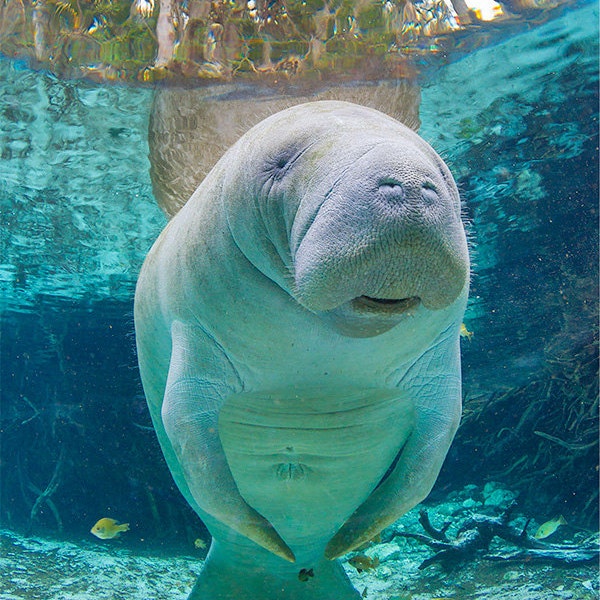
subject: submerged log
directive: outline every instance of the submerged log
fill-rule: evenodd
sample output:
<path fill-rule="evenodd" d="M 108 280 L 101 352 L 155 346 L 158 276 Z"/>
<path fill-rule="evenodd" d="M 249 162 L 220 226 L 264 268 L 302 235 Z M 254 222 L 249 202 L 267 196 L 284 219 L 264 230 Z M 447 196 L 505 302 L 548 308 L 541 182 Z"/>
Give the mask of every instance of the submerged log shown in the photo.
<path fill-rule="evenodd" d="M 514 502 L 500 515 L 495 517 L 479 514 L 472 515 L 459 529 L 454 540 L 448 539 L 446 532 L 451 523 L 447 521 L 439 530 L 432 525 L 426 509 L 421 509 L 418 520 L 428 535 L 405 532 L 396 533 L 397 536 L 413 539 L 438 551 L 434 555 L 422 562 L 418 569 L 424 569 L 435 563 L 441 563 L 444 568 L 450 568 L 464 562 L 479 558 L 494 561 L 534 561 L 567 566 L 597 562 L 600 556 L 600 546 L 597 539 L 589 539 L 581 544 L 552 544 L 537 539 L 527 534 L 529 519 L 521 530 L 509 524 L 510 515 L 515 506 Z M 496 536 L 521 550 L 507 550 L 492 554 L 487 553 L 491 542 Z"/>
<path fill-rule="evenodd" d="M 485 560 L 522 563 L 526 561 L 529 563 L 533 562 L 563 566 L 571 566 L 584 564 L 597 563 L 599 556 L 599 549 L 598 544 L 590 544 L 586 545 L 569 547 L 565 546 L 557 546 L 541 549 L 528 549 L 505 553 L 499 553 L 484 555 Z"/>

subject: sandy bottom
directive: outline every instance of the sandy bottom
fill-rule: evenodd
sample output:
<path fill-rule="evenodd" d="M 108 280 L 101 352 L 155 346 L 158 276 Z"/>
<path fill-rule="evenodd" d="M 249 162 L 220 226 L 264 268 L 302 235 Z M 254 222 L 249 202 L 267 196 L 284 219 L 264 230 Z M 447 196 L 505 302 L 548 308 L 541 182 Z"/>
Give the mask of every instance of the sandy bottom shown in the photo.
<path fill-rule="evenodd" d="M 151 548 L 144 552 L 125 547 L 126 540 L 62 541 L 39 537 L 25 537 L 9 530 L 0 530 L 0 600 L 24 599 L 33 600 L 186 600 L 202 567 L 205 550 L 167 556 Z M 438 563 L 419 571 L 419 565 L 433 554 L 432 550 L 416 541 L 398 536 L 399 532 L 423 533 L 416 508 L 383 533 L 381 543 L 374 543 L 362 553 L 371 558 L 378 558 L 379 564 L 376 568 L 358 573 L 347 561 L 343 563 L 355 587 L 369 600 L 438 600 L 459 599 L 514 600 L 541 600 L 560 599 L 597 600 L 600 596 L 598 564 L 565 567 L 528 561 L 512 562 L 493 562 L 480 557 L 447 572 Z M 429 510 L 431 522 L 438 525 L 448 518 L 454 524 L 448 531 L 449 536 L 471 512 L 495 508 L 490 502 L 510 501 L 510 491 L 494 488 L 481 491 L 471 487 Z M 570 532 L 568 525 L 561 528 L 563 537 L 573 541 L 585 534 Z M 497 541 L 491 552 L 511 551 L 504 542 Z M 526 519 L 522 516 L 515 520 L 516 527 Z"/>
<path fill-rule="evenodd" d="M 109 600 L 186 600 L 204 561 L 197 558 L 182 556 L 168 558 L 148 555 L 142 556 L 122 548 L 69 543 L 37 538 L 25 538 L 3 530 L 0 534 L 0 599 L 63 600 Z M 452 598 L 501 600 L 596 599 L 600 597 L 598 590 L 598 569 L 594 567 L 561 568 L 537 565 L 501 565 L 476 562 L 446 574 L 437 565 L 420 572 L 417 567 L 428 552 L 407 541 L 402 557 L 385 560 L 376 569 L 358 574 L 348 563 L 344 563 L 356 588 L 362 593 L 366 587 L 366 598 L 370 600 L 427 600 Z M 386 554 L 391 544 L 374 545 L 369 550 L 368 555 L 377 555 L 379 546 Z"/>

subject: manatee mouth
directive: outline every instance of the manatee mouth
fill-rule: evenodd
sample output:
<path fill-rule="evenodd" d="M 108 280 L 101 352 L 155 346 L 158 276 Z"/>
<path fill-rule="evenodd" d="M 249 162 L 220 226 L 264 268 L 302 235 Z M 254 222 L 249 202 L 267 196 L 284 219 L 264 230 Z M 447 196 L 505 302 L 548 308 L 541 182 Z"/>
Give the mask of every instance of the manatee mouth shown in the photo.
<path fill-rule="evenodd" d="M 351 300 L 352 307 L 361 312 L 372 312 L 396 314 L 401 314 L 417 306 L 421 300 L 417 296 L 399 299 L 377 298 L 364 295 Z"/>

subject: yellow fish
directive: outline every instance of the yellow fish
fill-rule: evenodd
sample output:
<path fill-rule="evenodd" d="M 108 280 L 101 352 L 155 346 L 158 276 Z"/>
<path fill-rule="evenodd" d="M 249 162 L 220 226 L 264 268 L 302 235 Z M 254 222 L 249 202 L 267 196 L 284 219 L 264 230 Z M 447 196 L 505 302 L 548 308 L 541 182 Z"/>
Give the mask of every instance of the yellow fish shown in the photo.
<path fill-rule="evenodd" d="M 469 331 L 464 323 L 462 323 L 460 329 L 460 336 L 462 337 L 466 337 L 470 342 L 474 334 L 472 331 Z"/>
<path fill-rule="evenodd" d="M 534 534 L 534 538 L 539 539 L 543 539 L 548 537 L 556 531 L 560 525 L 566 524 L 566 521 L 562 515 L 546 522 L 541 525 Z"/>
<path fill-rule="evenodd" d="M 195 548 L 200 549 L 205 549 L 206 547 L 206 542 L 200 538 L 197 538 L 194 542 L 194 544 Z"/>
<path fill-rule="evenodd" d="M 111 539 L 119 537 L 120 533 L 129 530 L 129 523 L 119 524 L 114 519 L 108 518 L 102 518 L 96 523 L 90 531 L 91 533 L 100 539 Z"/>
<path fill-rule="evenodd" d="M 349 564 L 354 567 L 359 574 L 363 571 L 367 571 L 371 569 L 375 569 L 379 565 L 379 561 L 378 556 L 372 559 L 365 555 L 358 555 L 353 557 L 348 560 Z"/>

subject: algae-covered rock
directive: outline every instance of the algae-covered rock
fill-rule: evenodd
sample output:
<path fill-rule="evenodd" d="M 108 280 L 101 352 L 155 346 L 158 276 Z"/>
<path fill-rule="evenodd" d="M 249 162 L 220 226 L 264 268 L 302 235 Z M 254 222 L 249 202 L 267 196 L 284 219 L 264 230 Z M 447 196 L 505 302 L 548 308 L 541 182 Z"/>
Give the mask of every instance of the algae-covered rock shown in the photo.
<path fill-rule="evenodd" d="M 505 509 L 516 499 L 517 495 L 515 492 L 502 488 L 500 483 L 495 482 L 489 482 L 484 487 L 483 491 L 484 505 Z"/>

